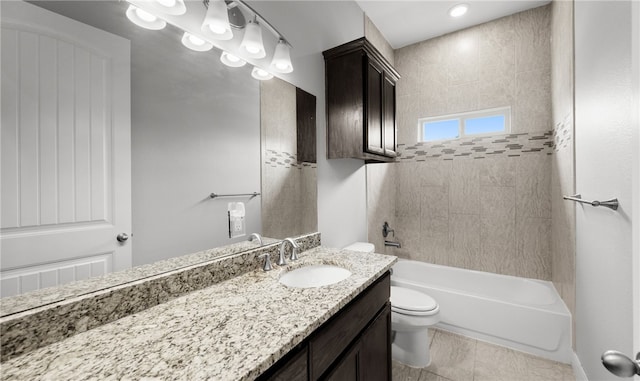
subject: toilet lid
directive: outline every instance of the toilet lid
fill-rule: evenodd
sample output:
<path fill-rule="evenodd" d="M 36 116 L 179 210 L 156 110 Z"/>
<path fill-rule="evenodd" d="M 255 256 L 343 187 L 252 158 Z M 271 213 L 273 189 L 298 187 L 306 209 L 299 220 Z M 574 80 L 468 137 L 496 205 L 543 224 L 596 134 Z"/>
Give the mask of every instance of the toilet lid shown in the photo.
<path fill-rule="evenodd" d="M 391 293 L 390 297 L 392 309 L 397 309 L 401 311 L 407 311 L 422 312 L 431 311 L 438 308 L 437 302 L 427 294 L 403 287 L 391 286 Z"/>

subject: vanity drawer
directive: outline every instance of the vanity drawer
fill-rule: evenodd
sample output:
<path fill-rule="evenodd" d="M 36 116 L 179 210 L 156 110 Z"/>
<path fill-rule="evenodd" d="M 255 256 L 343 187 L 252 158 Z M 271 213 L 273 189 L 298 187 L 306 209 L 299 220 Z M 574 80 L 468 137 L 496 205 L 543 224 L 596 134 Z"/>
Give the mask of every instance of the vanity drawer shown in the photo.
<path fill-rule="evenodd" d="M 352 302 L 345 307 L 314 334 L 309 343 L 309 359 L 311 380 L 315 380 L 319 378 L 342 353 L 384 306 L 390 298 L 390 276 L 388 272 L 380 278 Z"/>

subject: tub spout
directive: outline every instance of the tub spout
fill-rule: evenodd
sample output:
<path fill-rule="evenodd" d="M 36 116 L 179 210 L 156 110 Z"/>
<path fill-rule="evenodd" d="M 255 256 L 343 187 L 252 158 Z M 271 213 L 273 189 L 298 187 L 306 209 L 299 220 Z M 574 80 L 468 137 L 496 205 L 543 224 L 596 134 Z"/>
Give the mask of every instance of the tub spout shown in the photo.
<path fill-rule="evenodd" d="M 397 242 L 385 240 L 384 243 L 385 246 L 388 246 L 397 248 L 401 248 L 401 246 L 400 242 Z"/>

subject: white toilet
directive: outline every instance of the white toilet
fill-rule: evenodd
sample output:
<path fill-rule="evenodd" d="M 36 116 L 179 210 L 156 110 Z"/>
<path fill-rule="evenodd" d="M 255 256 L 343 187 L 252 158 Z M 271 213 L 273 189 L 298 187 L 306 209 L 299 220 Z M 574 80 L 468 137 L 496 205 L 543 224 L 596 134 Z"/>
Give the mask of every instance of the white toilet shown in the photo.
<path fill-rule="evenodd" d="M 440 321 L 439 307 L 436 301 L 425 293 L 404 287 L 391 286 L 392 334 L 393 339 L 392 346 L 392 359 L 413 367 L 422 368 L 430 365 L 431 360 L 429 350 L 429 343 L 428 328 L 434 325 Z M 375 248 L 371 243 L 356 242 L 343 249 L 366 252 L 374 252 Z"/>

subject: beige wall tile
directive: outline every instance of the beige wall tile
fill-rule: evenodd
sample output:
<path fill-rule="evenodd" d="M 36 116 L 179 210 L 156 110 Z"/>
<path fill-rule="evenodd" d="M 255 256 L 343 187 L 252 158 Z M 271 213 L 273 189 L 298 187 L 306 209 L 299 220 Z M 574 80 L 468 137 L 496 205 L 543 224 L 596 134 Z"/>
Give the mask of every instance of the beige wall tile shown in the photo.
<path fill-rule="evenodd" d="M 450 183 L 450 209 L 451 213 L 473 214 L 479 214 L 479 169 L 481 165 L 481 160 L 452 160 L 452 173 Z"/>
<path fill-rule="evenodd" d="M 450 265 L 451 251 L 449 220 L 449 216 L 430 216 L 428 217 L 422 217 L 421 221 L 420 246 L 420 252 L 416 253 L 416 257 L 425 262 L 443 265 Z"/>
<path fill-rule="evenodd" d="M 551 176 L 550 172 L 551 168 L 550 159 L 548 156 L 536 155 L 525 155 L 515 159 L 516 161 L 516 184 L 517 214 L 518 218 L 526 217 L 551 218 L 551 203 L 550 196 Z"/>
<path fill-rule="evenodd" d="M 518 267 L 513 275 L 522 276 L 546 280 L 551 280 L 551 254 L 550 250 L 551 228 L 551 219 L 545 218 L 526 218 L 517 220 L 517 249 Z"/>
<path fill-rule="evenodd" d="M 516 83 L 515 106 L 512 110 L 512 132 L 520 133 L 524 132 L 547 131 L 552 127 L 551 112 L 551 80 L 550 69 L 542 69 L 516 73 Z"/>
<path fill-rule="evenodd" d="M 449 264 L 452 266 L 470 269 L 474 269 L 478 262 L 478 258 L 480 251 L 480 216 L 477 214 L 456 214 L 452 213 L 450 216 L 449 235 L 451 251 L 450 250 Z"/>
<path fill-rule="evenodd" d="M 400 242 L 402 246 L 400 249 L 393 249 L 392 253 L 400 257 L 409 259 L 420 260 L 424 252 L 422 249 L 422 242 L 421 219 L 419 215 L 413 216 L 402 216 L 396 218 L 395 226 L 391 226 L 395 231 L 395 237 L 393 236 L 388 237 L 389 240 Z"/>
<path fill-rule="evenodd" d="M 496 157 L 492 158 L 483 159 L 479 164 L 480 170 L 480 177 L 479 181 L 481 186 L 504 186 L 515 187 L 516 183 L 516 161 L 514 158 L 506 157 Z"/>
<path fill-rule="evenodd" d="M 476 110 L 478 103 L 478 88 L 477 81 L 448 86 L 446 90 L 446 109 L 445 114 L 451 114 Z"/>
<path fill-rule="evenodd" d="M 420 217 L 421 188 L 420 190 L 421 179 L 418 168 L 421 163 L 411 162 L 409 163 L 396 163 L 397 178 L 396 185 L 396 216 L 403 216 Z"/>
<path fill-rule="evenodd" d="M 550 67 L 551 40 L 550 31 L 550 5 L 541 7 L 518 13 L 514 18 L 514 23 L 516 54 L 516 72 L 525 72 Z"/>
<path fill-rule="evenodd" d="M 479 42 L 479 36 L 476 29 L 471 28 L 447 35 L 441 38 L 448 40 L 446 60 L 446 68 L 448 75 L 448 86 L 455 86 L 476 81 L 479 79 L 478 60 L 479 52 L 478 48 Z"/>
<path fill-rule="evenodd" d="M 420 163 L 419 169 L 421 176 L 421 186 L 427 186 L 448 187 L 452 176 L 452 161 L 435 160 L 431 160 Z"/>

